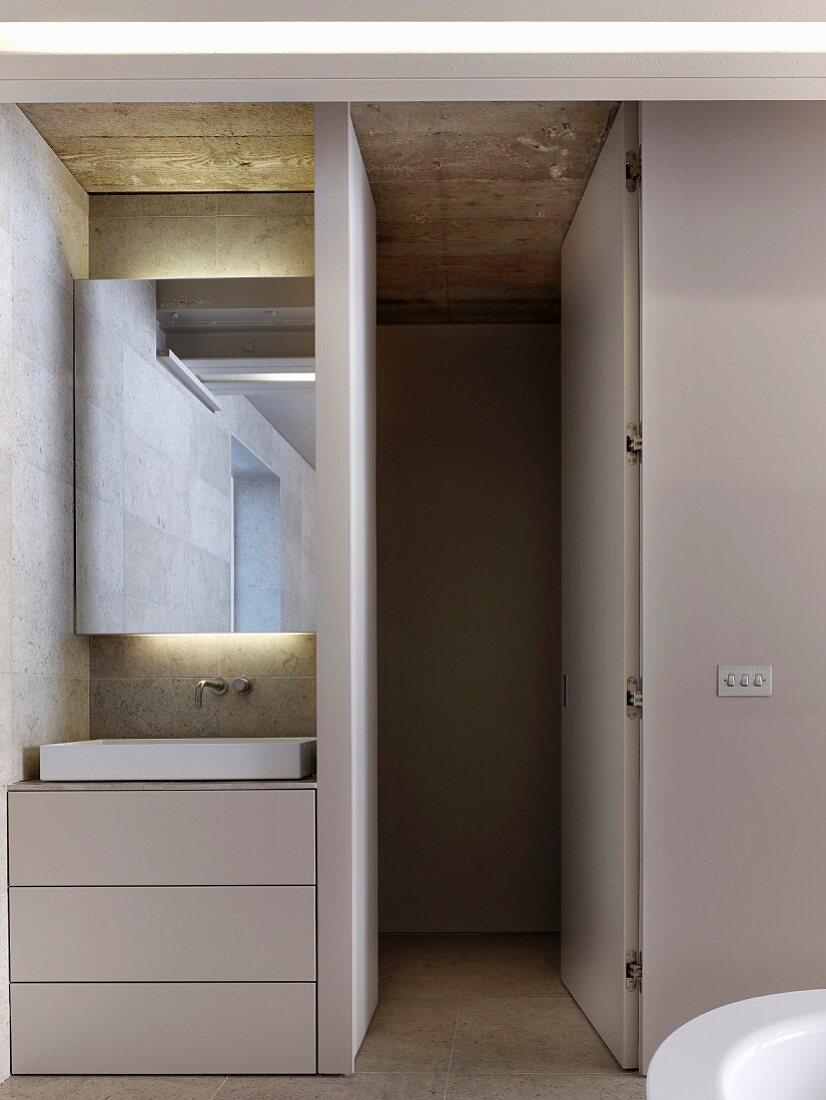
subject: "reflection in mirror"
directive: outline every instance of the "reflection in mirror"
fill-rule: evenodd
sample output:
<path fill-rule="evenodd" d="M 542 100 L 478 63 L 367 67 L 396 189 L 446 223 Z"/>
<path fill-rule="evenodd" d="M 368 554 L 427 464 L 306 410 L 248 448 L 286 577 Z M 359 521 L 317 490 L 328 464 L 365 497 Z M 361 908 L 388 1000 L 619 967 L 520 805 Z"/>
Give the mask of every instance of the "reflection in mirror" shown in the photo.
<path fill-rule="evenodd" d="M 315 461 L 313 280 L 304 278 L 143 281 L 89 280 L 75 282 L 76 584 L 76 627 L 79 634 L 315 631 Z"/>

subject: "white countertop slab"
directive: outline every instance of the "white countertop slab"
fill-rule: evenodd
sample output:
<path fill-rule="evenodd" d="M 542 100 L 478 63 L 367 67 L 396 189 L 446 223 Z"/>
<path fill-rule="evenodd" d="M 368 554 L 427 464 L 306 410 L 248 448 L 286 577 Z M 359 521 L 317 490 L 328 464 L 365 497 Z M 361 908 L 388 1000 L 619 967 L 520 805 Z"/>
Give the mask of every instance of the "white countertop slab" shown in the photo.
<path fill-rule="evenodd" d="M 158 791 L 168 790 L 173 791 L 272 790 L 317 790 L 317 782 L 315 777 L 300 780 L 282 780 L 214 781 L 98 781 L 94 782 L 26 780 L 9 785 L 8 791 L 36 793 L 62 791 L 141 791 L 145 790 Z"/>

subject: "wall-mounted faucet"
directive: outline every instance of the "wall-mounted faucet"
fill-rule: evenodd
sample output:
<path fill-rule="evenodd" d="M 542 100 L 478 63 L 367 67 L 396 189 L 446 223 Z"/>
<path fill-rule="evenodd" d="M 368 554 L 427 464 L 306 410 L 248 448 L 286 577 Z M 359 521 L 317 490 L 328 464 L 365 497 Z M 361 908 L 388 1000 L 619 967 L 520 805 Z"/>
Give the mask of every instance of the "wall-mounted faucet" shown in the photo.
<path fill-rule="evenodd" d="M 195 708 L 202 708 L 202 698 L 204 688 L 209 688 L 214 691 L 217 695 L 222 695 L 226 693 L 228 689 L 228 685 L 226 679 L 222 677 L 217 677 L 213 678 L 205 678 L 198 681 L 195 690 Z"/>

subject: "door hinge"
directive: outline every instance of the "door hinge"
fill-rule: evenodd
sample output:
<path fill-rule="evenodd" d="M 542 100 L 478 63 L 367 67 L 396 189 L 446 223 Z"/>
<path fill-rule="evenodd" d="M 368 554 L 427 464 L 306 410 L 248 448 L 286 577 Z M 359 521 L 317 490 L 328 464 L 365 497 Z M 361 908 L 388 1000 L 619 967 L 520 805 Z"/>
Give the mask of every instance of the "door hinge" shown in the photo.
<path fill-rule="evenodd" d="M 625 984 L 627 992 L 634 992 L 641 990 L 642 974 L 642 970 L 641 953 L 633 949 L 629 949 L 626 953 L 626 979 Z"/>
<path fill-rule="evenodd" d="M 625 180 L 626 190 L 631 193 L 636 192 L 641 180 L 641 156 L 639 151 L 630 150 L 626 152 L 625 167 Z"/>
<path fill-rule="evenodd" d="M 627 424 L 626 431 L 626 457 L 628 463 L 634 465 L 638 463 L 642 456 L 643 441 L 640 426 L 632 422 Z"/>
<path fill-rule="evenodd" d="M 634 676 L 630 676 L 627 680 L 626 687 L 626 714 L 628 718 L 636 719 L 641 717 L 643 703 L 642 684 L 638 677 Z"/>

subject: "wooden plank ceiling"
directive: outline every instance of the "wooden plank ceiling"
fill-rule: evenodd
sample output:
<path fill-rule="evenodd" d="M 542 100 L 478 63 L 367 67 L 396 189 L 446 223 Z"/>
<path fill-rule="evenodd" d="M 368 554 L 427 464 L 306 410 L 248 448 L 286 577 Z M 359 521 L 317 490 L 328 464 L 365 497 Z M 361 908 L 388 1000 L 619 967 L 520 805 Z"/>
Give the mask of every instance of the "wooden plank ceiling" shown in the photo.
<path fill-rule="evenodd" d="M 312 105 L 271 103 L 103 104 L 20 104 L 21 109 L 88 193 L 313 191 L 313 114 Z"/>
<path fill-rule="evenodd" d="M 606 102 L 434 103 L 366 103 L 353 105 L 353 120 L 377 207 L 379 320 L 389 323 L 487 322 L 543 322 L 559 320 L 560 247 L 615 114 L 616 104 Z"/>

